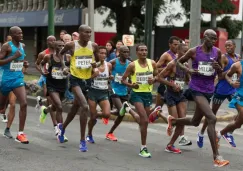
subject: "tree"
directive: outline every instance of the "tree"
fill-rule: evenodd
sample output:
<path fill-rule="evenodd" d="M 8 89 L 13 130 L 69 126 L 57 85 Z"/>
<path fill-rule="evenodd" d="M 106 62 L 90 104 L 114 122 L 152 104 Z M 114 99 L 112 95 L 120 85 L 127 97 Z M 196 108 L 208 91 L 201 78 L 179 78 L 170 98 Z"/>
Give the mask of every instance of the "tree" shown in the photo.
<path fill-rule="evenodd" d="M 204 10 L 212 13 L 216 13 L 219 17 L 222 13 L 222 11 L 227 12 L 225 13 L 232 12 L 234 9 L 234 7 L 230 1 L 231 0 L 203 0 L 202 3 L 202 9 L 204 9 Z M 232 39 L 236 38 L 239 34 L 242 28 L 242 22 L 238 20 L 232 20 L 231 17 L 227 16 L 226 16 L 221 19 L 221 20 L 217 22 L 218 27 L 225 28 L 229 34 L 229 38 Z M 190 16 L 190 0 L 171 0 L 171 2 L 180 1 L 185 11 L 184 14 L 189 20 Z M 201 26 L 204 27 L 210 27 L 210 22 L 206 22 L 202 20 L 201 22 Z M 182 13 L 179 13 L 173 18 L 173 15 L 172 17 L 173 19 L 177 20 L 181 18 Z M 189 27 L 189 22 L 188 20 L 185 24 L 186 27 Z M 221 3 L 218 2 L 221 1 Z"/>
<path fill-rule="evenodd" d="M 125 34 L 129 34 L 130 32 L 130 27 L 133 26 L 136 28 L 135 36 L 138 37 L 143 36 L 144 32 L 145 10 L 145 0 L 95 0 L 95 10 L 96 8 L 100 15 L 109 10 L 109 14 L 105 20 L 103 21 L 103 25 L 106 26 L 112 26 L 114 22 L 116 23 L 117 37 L 116 39 L 121 39 L 122 35 Z M 158 14 L 162 13 L 164 9 L 165 1 L 166 0 L 154 0 L 154 9 L 153 7 L 154 15 L 152 19 L 154 24 L 154 27 L 157 22 L 157 18 Z M 61 4 L 67 6 L 68 4 L 72 6 L 73 6 L 77 3 L 83 3 L 83 5 L 87 7 L 88 3 L 88 0 L 61 0 Z"/>

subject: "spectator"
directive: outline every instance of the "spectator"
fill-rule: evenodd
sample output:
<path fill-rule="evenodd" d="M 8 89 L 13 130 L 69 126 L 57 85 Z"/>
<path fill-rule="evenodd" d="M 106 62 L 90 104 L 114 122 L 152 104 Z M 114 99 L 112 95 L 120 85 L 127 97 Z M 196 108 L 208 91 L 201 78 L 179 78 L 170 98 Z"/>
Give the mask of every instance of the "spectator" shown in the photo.
<path fill-rule="evenodd" d="M 72 38 L 70 34 L 66 34 L 63 36 L 63 40 L 65 44 L 72 41 Z"/>
<path fill-rule="evenodd" d="M 73 32 L 72 35 L 72 40 L 79 40 L 79 33 L 75 32 Z"/>
<path fill-rule="evenodd" d="M 109 41 L 106 43 L 107 55 L 106 61 L 108 62 L 116 58 L 116 55 L 114 51 L 115 47 L 113 42 L 111 41 Z"/>
<path fill-rule="evenodd" d="M 120 48 L 123 44 L 124 45 L 122 41 L 120 40 L 118 40 L 116 44 L 116 50 L 115 51 L 116 57 L 119 57 Z"/>
<path fill-rule="evenodd" d="M 61 30 L 60 33 L 60 40 L 63 41 L 63 36 L 68 33 L 67 32 L 66 30 Z"/>

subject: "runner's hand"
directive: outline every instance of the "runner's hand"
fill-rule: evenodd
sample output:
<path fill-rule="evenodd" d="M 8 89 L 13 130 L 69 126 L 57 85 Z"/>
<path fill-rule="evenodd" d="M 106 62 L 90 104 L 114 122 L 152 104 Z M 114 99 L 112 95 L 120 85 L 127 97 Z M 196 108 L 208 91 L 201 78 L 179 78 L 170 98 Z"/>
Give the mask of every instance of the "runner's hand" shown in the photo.
<path fill-rule="evenodd" d="M 230 85 L 234 88 L 239 88 L 240 87 L 240 83 L 239 80 L 234 81 L 236 82 L 231 82 Z"/>
<path fill-rule="evenodd" d="M 180 92 L 181 91 L 180 86 L 176 85 L 178 84 L 173 84 L 172 88 L 174 92 Z"/>
<path fill-rule="evenodd" d="M 63 74 L 66 75 L 70 74 L 70 71 L 68 67 L 65 67 L 63 70 Z"/>
<path fill-rule="evenodd" d="M 138 83 L 133 83 L 131 88 L 138 89 L 139 87 Z"/>
<path fill-rule="evenodd" d="M 114 76 L 112 75 L 110 75 L 109 78 L 109 80 L 114 80 Z"/>
<path fill-rule="evenodd" d="M 154 84 L 155 80 L 155 78 L 151 77 L 149 77 L 148 80 L 148 84 L 150 85 Z"/>
<path fill-rule="evenodd" d="M 23 65 L 25 67 L 23 68 L 28 68 L 29 66 L 29 62 L 28 61 L 24 61 Z"/>

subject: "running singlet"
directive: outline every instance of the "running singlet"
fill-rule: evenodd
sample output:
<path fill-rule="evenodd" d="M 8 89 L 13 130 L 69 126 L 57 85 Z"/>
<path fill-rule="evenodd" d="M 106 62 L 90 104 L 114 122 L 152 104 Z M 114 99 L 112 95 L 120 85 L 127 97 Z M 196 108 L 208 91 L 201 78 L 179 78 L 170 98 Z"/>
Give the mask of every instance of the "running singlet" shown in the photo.
<path fill-rule="evenodd" d="M 173 58 L 171 59 L 176 59 L 176 55 L 170 50 L 167 51 L 167 53 Z M 163 63 L 162 68 L 164 68 L 168 65 L 166 64 L 164 64 Z"/>
<path fill-rule="evenodd" d="M 114 80 L 112 80 L 111 85 L 112 89 L 116 95 L 122 96 L 126 96 L 128 94 L 127 90 L 127 86 L 125 86 L 125 85 L 121 83 L 122 77 L 125 72 L 125 71 L 128 66 L 129 62 L 127 59 L 125 64 L 121 64 L 119 59 L 117 57 L 115 60 L 115 66 L 112 71 L 112 75 L 114 76 Z"/>
<path fill-rule="evenodd" d="M 75 45 L 74 54 L 71 58 L 70 63 L 70 67 L 71 75 L 76 77 L 80 79 L 89 79 L 91 78 L 92 70 L 91 63 L 94 62 L 93 50 L 92 43 L 93 42 L 89 41 L 86 47 L 81 47 L 78 42 L 79 41 L 74 41 Z"/>
<path fill-rule="evenodd" d="M 135 92 L 152 92 L 153 88 L 153 85 L 149 85 L 148 83 L 148 79 L 149 77 L 153 78 L 153 70 L 152 61 L 149 59 L 145 59 L 147 60 L 147 64 L 148 66 L 144 68 L 141 67 L 137 60 L 134 61 L 135 65 L 135 71 L 134 75 L 131 76 L 131 79 L 132 83 L 136 83 L 139 84 L 139 88 L 137 89 L 131 89 Z"/>
<path fill-rule="evenodd" d="M 235 93 L 236 91 L 236 89 L 231 86 L 225 79 L 221 79 L 223 80 L 219 80 L 218 84 L 217 84 L 215 92 L 218 94 L 225 95 L 230 95 Z M 233 64 L 235 63 L 231 57 L 227 54 L 224 55 L 226 56 L 228 60 L 228 64 L 227 65 L 224 69 L 223 72 L 228 71 Z M 233 73 L 232 80 L 237 80 L 237 74 L 235 73 L 234 75 Z M 237 55 L 235 54 L 236 59 L 238 59 Z"/>
<path fill-rule="evenodd" d="M 23 61 L 25 57 L 25 52 L 23 48 L 22 44 L 21 42 L 19 48 L 16 47 L 12 42 L 13 41 L 9 41 L 8 43 L 11 48 L 11 53 L 6 57 L 4 59 L 8 58 L 14 55 L 18 50 L 20 51 L 22 55 L 18 58 L 9 63 L 6 64 L 2 66 L 0 66 L 0 69 L 2 73 L 0 74 L 1 80 L 7 81 L 8 80 L 14 80 L 18 78 L 23 78 L 24 76 L 23 71 L 22 73 L 23 65 Z"/>
<path fill-rule="evenodd" d="M 218 55 L 218 51 L 216 47 L 213 47 L 211 52 L 207 53 L 203 52 L 202 47 L 203 46 L 200 46 L 196 47 L 196 56 L 194 60 L 192 62 L 192 68 L 198 70 L 199 74 L 200 75 L 194 74 L 191 75 L 191 80 L 189 86 L 192 90 L 198 91 L 204 93 L 213 93 L 215 89 L 214 85 L 214 81 L 216 76 L 215 71 L 212 66 L 212 60 L 213 60 L 217 61 Z"/>
<path fill-rule="evenodd" d="M 106 61 L 104 61 L 105 68 L 106 69 L 102 72 L 99 71 L 99 75 L 92 80 L 91 87 L 95 89 L 104 90 L 108 90 L 108 85 L 109 73 L 109 69 Z"/>

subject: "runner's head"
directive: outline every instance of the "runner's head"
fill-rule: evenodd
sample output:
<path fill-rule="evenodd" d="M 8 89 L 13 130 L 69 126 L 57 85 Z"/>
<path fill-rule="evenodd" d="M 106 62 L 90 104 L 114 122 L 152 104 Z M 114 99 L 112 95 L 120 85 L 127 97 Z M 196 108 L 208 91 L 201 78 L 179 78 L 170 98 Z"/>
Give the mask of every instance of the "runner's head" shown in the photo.
<path fill-rule="evenodd" d="M 146 59 L 148 54 L 147 46 L 144 44 L 139 44 L 138 46 L 137 44 L 136 51 L 136 52 L 138 59 Z"/>
<path fill-rule="evenodd" d="M 177 37 L 175 36 L 171 36 L 173 37 L 170 37 L 169 42 L 169 47 L 171 51 L 175 54 L 177 53 L 177 49 L 179 44 L 181 43 L 179 41 L 181 40 Z"/>
<path fill-rule="evenodd" d="M 128 47 L 126 46 L 121 46 L 120 49 L 120 58 L 124 59 L 128 59 L 129 57 L 130 51 Z"/>
<path fill-rule="evenodd" d="M 229 54 L 234 54 L 235 52 L 236 44 L 234 40 L 227 40 L 225 43 L 226 52 Z"/>
<path fill-rule="evenodd" d="M 12 38 L 12 40 L 17 41 L 15 42 L 19 42 L 23 40 L 23 33 L 20 27 L 16 26 L 14 26 L 9 29 L 9 33 Z"/>
<path fill-rule="evenodd" d="M 86 25 L 81 25 L 78 30 L 79 30 L 79 39 L 86 42 L 90 41 L 92 31 L 91 27 L 90 27 Z"/>
<path fill-rule="evenodd" d="M 53 35 L 47 37 L 47 44 L 48 48 L 54 48 L 55 43 L 56 39 L 55 36 L 51 36 Z"/>
<path fill-rule="evenodd" d="M 5 42 L 13 41 L 12 40 L 12 38 L 9 34 L 6 38 Z"/>
<path fill-rule="evenodd" d="M 182 57 L 188 50 L 188 45 L 183 43 L 180 43 L 178 47 L 178 58 Z"/>
<path fill-rule="evenodd" d="M 102 46 L 99 46 L 98 49 L 98 59 L 100 62 L 104 62 L 107 56 L 107 51 L 106 47 Z"/>
<path fill-rule="evenodd" d="M 212 48 L 215 44 L 217 40 L 217 35 L 215 31 L 211 29 L 207 29 L 204 33 L 204 43 L 208 48 Z"/>
<path fill-rule="evenodd" d="M 64 42 L 60 40 L 56 41 L 55 40 L 54 47 L 55 49 L 57 54 L 59 54 L 59 53 L 64 46 Z"/>

